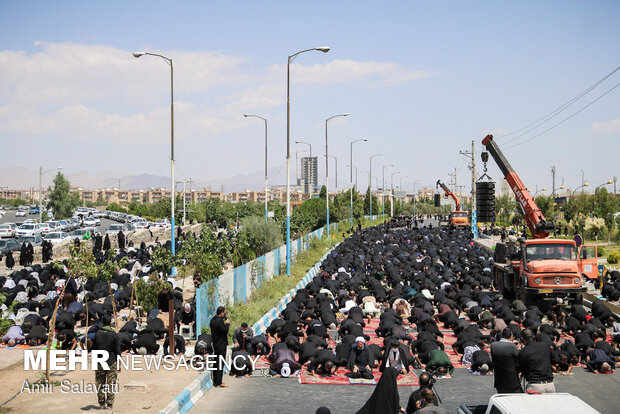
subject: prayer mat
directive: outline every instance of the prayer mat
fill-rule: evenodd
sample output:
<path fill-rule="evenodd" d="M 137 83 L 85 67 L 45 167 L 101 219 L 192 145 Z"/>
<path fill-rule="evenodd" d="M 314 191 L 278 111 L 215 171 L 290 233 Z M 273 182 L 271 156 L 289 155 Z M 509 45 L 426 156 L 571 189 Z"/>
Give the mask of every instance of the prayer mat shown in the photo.
<path fill-rule="evenodd" d="M 350 372 L 344 368 L 339 368 L 331 377 L 319 376 L 311 376 L 305 367 L 300 371 L 299 380 L 301 384 L 323 384 L 327 385 L 360 384 L 375 384 L 380 378 L 382 374 L 378 369 L 373 370 L 374 380 L 356 379 L 347 378 L 346 373 Z M 400 386 L 419 386 L 419 379 L 412 370 L 408 374 L 397 376 L 397 384 Z"/>

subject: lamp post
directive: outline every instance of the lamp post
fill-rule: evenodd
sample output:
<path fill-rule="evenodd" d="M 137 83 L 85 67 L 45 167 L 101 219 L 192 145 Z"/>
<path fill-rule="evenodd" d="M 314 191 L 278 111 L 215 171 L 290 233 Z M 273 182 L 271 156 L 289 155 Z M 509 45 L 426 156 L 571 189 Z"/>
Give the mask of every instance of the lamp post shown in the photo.
<path fill-rule="evenodd" d="M 599 188 L 604 187 L 602 186 L 613 184 L 613 180 L 608 180 L 607 182 L 603 183 L 596 187 L 594 192 L 596 195 L 596 191 L 597 192 Z"/>
<path fill-rule="evenodd" d="M 581 179 L 582 183 L 581 187 L 582 189 L 582 195 L 584 191 L 583 187 L 584 188 L 586 186 L 584 180 L 584 171 L 585 170 L 581 169 L 581 175 L 582 181 Z"/>
<path fill-rule="evenodd" d="M 334 159 L 335 163 L 335 191 L 337 194 L 338 190 L 338 161 L 336 156 L 330 155 L 329 156 L 329 157 Z"/>
<path fill-rule="evenodd" d="M 349 116 L 349 113 L 344 113 L 336 115 L 330 117 L 325 120 L 325 151 L 326 173 L 326 219 L 327 233 L 328 239 L 330 236 L 330 232 L 329 209 L 329 200 L 330 202 L 329 193 L 329 167 L 328 138 L 328 123 L 333 119 L 338 117 L 342 117 Z M 336 166 L 337 169 L 337 163 Z M 337 188 L 337 182 L 336 185 Z"/>
<path fill-rule="evenodd" d="M 370 213 L 371 221 L 375 221 L 373 219 L 372 208 L 373 202 L 372 181 L 372 159 L 375 157 L 381 156 L 384 154 L 378 153 L 371 156 L 370 155 L 369 170 L 369 177 L 370 197 Z"/>
<path fill-rule="evenodd" d="M 536 191 L 533 196 L 534 197 L 536 197 L 537 194 L 543 191 L 546 191 L 546 188 L 542 187 L 544 188 L 540 188 L 542 189 Z"/>
<path fill-rule="evenodd" d="M 291 214 L 290 195 L 290 66 L 292 62 L 299 54 L 311 51 L 320 51 L 324 53 L 329 52 L 330 48 L 328 47 L 317 47 L 315 48 L 307 49 L 297 52 L 292 55 L 288 56 L 287 63 L 287 149 L 286 172 L 286 253 L 286 269 L 287 275 L 290 275 L 290 268 L 291 260 L 290 249 L 291 245 L 290 234 L 290 218 Z"/>
<path fill-rule="evenodd" d="M 170 155 L 171 165 L 171 249 L 172 255 L 175 255 L 175 180 L 175 171 L 174 166 L 175 162 L 174 153 L 174 95 L 173 78 L 174 80 L 173 71 L 173 63 L 172 59 L 159 54 L 144 52 L 134 52 L 133 55 L 136 58 L 146 55 L 160 57 L 170 66 L 171 98 L 171 151 Z M 171 274 L 173 277 L 176 273 L 176 268 L 173 266 L 171 270 Z"/>
<path fill-rule="evenodd" d="M 264 121 L 265 129 L 265 155 L 264 153 L 265 163 L 264 167 L 265 173 L 265 221 L 269 220 L 268 219 L 268 159 L 267 155 L 268 155 L 267 149 L 268 139 L 267 141 L 268 136 L 267 131 L 267 119 L 257 115 L 248 114 L 244 114 L 244 117 L 252 117 L 260 119 Z"/>
<path fill-rule="evenodd" d="M 187 225 L 186 224 L 186 184 L 189 183 L 194 183 L 195 181 L 190 178 L 189 180 L 184 178 L 183 181 L 176 182 L 176 184 L 183 184 L 183 226 Z"/>
<path fill-rule="evenodd" d="M 408 176 L 401 176 L 400 179 L 399 187 L 399 191 L 403 192 L 402 182 L 403 178 L 408 178 Z M 399 197 L 400 206 L 401 210 L 401 215 L 402 213 L 402 203 L 403 197 Z"/>
<path fill-rule="evenodd" d="M 396 174 L 400 174 L 399 170 L 398 172 L 393 172 L 391 175 L 391 186 L 390 197 L 391 203 L 390 210 L 390 217 L 393 217 L 394 198 L 393 179 L 394 175 Z"/>
<path fill-rule="evenodd" d="M 358 184 L 358 168 L 355 166 L 353 166 L 353 168 L 355 171 L 355 186 L 358 191 L 359 191 Z M 346 166 L 349 167 L 349 165 Z"/>
<path fill-rule="evenodd" d="M 296 144 L 305 144 L 309 146 L 309 155 L 310 161 L 312 158 L 312 146 L 310 143 L 303 141 L 295 141 Z M 308 193 L 310 197 L 312 196 L 313 192 L 313 190 L 309 184 L 308 187 Z M 309 174 L 306 174 L 306 178 L 308 178 L 307 175 Z M 303 172 L 303 168 L 302 170 L 302 174 L 304 174 Z"/>
<path fill-rule="evenodd" d="M 589 183 L 585 182 L 584 184 L 578 187 L 572 192 L 571 197 L 572 198 L 573 198 L 576 191 L 581 188 L 589 186 Z M 583 193 L 583 190 L 582 191 Z"/>
<path fill-rule="evenodd" d="M 353 196 L 352 198 L 353 192 L 353 144 L 357 143 L 358 142 L 367 142 L 367 139 L 359 139 L 352 141 L 350 144 L 350 165 L 349 163 L 350 169 L 350 209 L 351 217 L 350 219 L 351 227 L 353 227 Z"/>
<path fill-rule="evenodd" d="M 47 173 L 53 171 L 62 170 L 62 167 L 59 167 L 51 169 L 44 171 L 42 166 L 40 166 L 39 177 L 39 207 L 38 205 L 39 211 L 39 223 L 42 223 L 42 176 Z"/>
<path fill-rule="evenodd" d="M 394 165 L 392 164 L 387 165 L 383 166 L 382 185 L 382 216 L 384 220 L 385 214 L 385 168 L 388 167 L 394 167 Z"/>

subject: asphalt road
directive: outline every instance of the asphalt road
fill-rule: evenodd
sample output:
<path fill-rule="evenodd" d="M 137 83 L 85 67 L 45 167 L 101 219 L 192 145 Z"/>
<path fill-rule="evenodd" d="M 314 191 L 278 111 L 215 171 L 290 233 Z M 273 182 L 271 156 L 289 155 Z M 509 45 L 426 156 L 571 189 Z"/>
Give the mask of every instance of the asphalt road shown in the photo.
<path fill-rule="evenodd" d="M 360 409 L 374 390 L 374 386 L 358 385 L 320 385 L 300 384 L 297 378 L 286 379 L 274 377 L 268 378 L 261 377 L 239 378 L 227 377 L 223 380 L 230 387 L 210 389 L 190 412 L 200 413 L 205 412 L 220 414 L 239 413 L 267 413 L 278 414 L 301 413 L 313 414 L 319 406 L 327 406 L 333 414 L 351 414 Z M 602 413 L 609 414 L 620 413 L 620 399 L 617 394 L 620 389 L 620 374 L 600 375 L 589 373 L 581 368 L 574 368 L 575 376 L 555 376 L 556 392 L 567 392 L 577 396 Z M 486 404 L 491 396 L 495 394 L 492 376 L 474 376 L 463 368 L 455 369 L 452 379 L 438 379 L 434 387 L 442 401 L 442 406 L 450 413 L 457 413 L 460 404 Z M 401 406 L 406 407 L 409 396 L 417 387 L 398 387 Z M 416 371 L 418 375 L 422 372 Z"/>

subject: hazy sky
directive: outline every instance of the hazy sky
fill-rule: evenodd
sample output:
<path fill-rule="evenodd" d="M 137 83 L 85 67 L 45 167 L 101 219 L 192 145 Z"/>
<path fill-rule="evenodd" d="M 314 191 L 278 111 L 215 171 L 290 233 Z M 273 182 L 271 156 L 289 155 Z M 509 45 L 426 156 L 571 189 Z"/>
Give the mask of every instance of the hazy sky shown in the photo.
<path fill-rule="evenodd" d="M 300 50 L 325 45 L 332 47 L 330 53 L 310 52 L 298 56 L 291 68 L 291 140 L 311 141 L 314 155 L 320 155 L 319 174 L 324 182 L 325 118 L 346 111 L 352 116 L 335 120 L 329 126 L 330 154 L 338 156 L 340 185 L 348 181 L 349 141 L 367 137 L 368 142 L 354 145 L 354 164 L 360 169 L 359 186 L 367 186 L 368 156 L 382 152 L 373 164 L 373 176 L 381 178 L 382 165 L 396 164 L 386 172 L 401 171 L 407 189 L 416 179 L 425 184 L 448 180 L 456 166 L 459 184 L 470 185 L 471 176 L 460 150 L 470 150 L 473 139 L 479 151 L 484 134 L 493 133 L 504 148 L 530 138 L 575 113 L 620 82 L 620 70 L 544 125 L 509 143 L 501 136 L 530 124 L 572 99 L 620 65 L 620 1 L 602 1 L 424 2 L 412 1 L 193 1 L 171 2 L 149 1 L 0 1 L 0 126 L 1 165 L 33 168 L 63 166 L 66 172 L 117 170 L 121 173 L 169 175 L 170 119 L 170 69 L 162 59 L 146 56 L 135 60 L 131 51 L 147 51 L 168 56 L 174 60 L 176 160 L 182 175 L 210 179 L 263 171 L 263 121 L 243 118 L 243 113 L 259 114 L 269 120 L 269 160 L 273 184 L 285 183 L 286 119 L 286 57 Z M 557 182 L 574 188 L 581 183 L 581 168 L 593 186 L 619 175 L 620 129 L 620 86 L 558 127 L 505 153 L 528 187 L 551 187 L 551 165 L 557 166 Z M 490 161 L 488 174 L 499 179 L 499 169 Z"/>

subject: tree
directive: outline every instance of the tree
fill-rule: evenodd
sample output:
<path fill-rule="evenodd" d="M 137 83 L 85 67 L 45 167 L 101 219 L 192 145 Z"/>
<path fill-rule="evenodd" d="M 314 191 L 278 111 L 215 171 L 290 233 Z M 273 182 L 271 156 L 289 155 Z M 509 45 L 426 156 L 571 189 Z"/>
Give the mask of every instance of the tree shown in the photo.
<path fill-rule="evenodd" d="M 70 183 L 61 172 L 59 171 L 54 179 L 54 188 L 48 187 L 49 196 L 48 209 L 53 210 L 55 219 L 61 219 L 71 217 L 75 208 L 81 204 L 78 193 L 70 193 L 71 187 Z"/>
<path fill-rule="evenodd" d="M 553 197 L 551 196 L 540 195 L 535 198 L 535 202 L 538 206 L 541 212 L 547 221 L 553 221 L 557 211 L 555 201 Z"/>
<path fill-rule="evenodd" d="M 241 229 L 240 233 L 246 234 L 250 245 L 256 256 L 261 256 L 281 246 L 282 242 L 282 237 L 279 225 L 271 220 L 265 221 L 264 216 L 254 216 L 241 218 Z"/>
<path fill-rule="evenodd" d="M 366 196 L 364 200 L 364 212 L 365 216 L 370 214 L 370 209 L 371 191 L 370 187 L 368 187 L 366 192 Z M 373 215 L 377 215 L 379 208 L 377 197 L 373 195 L 372 198 L 372 209 Z"/>
<path fill-rule="evenodd" d="M 319 195 L 319 199 L 320 198 L 325 200 L 327 196 L 327 189 L 325 185 L 324 184 L 321 188 Z"/>
<path fill-rule="evenodd" d="M 319 198 L 311 198 L 303 203 L 294 210 L 291 216 L 291 231 L 305 233 L 315 230 L 326 225 L 326 200 Z M 332 212 L 330 207 L 330 221 L 332 218 Z"/>

